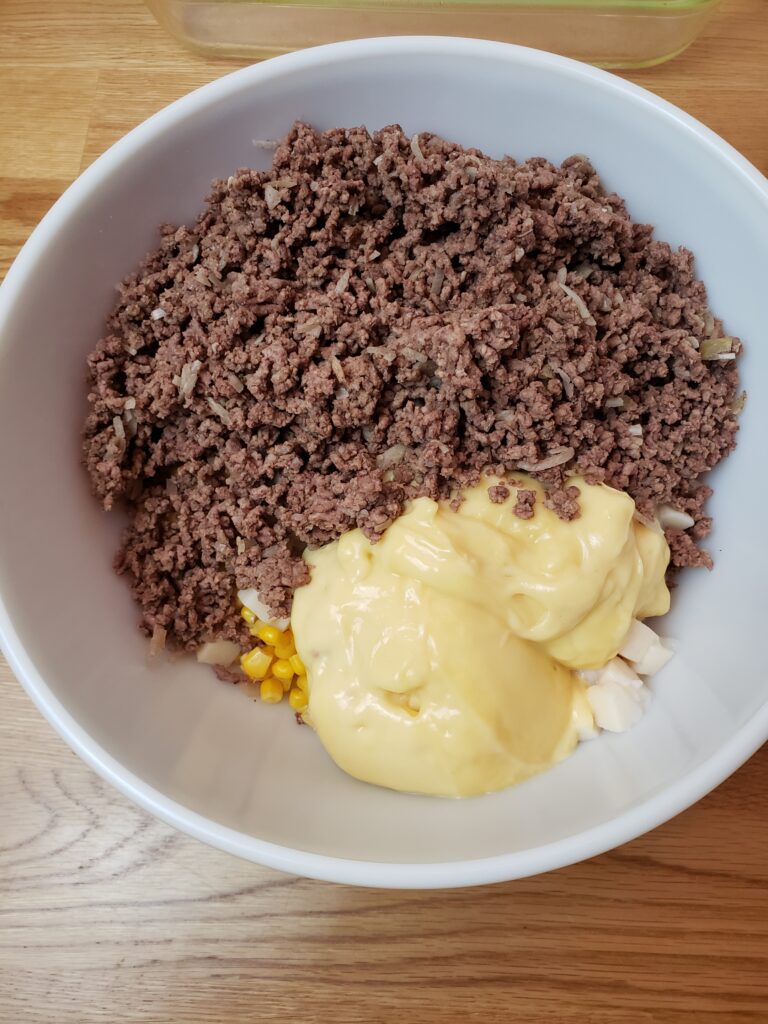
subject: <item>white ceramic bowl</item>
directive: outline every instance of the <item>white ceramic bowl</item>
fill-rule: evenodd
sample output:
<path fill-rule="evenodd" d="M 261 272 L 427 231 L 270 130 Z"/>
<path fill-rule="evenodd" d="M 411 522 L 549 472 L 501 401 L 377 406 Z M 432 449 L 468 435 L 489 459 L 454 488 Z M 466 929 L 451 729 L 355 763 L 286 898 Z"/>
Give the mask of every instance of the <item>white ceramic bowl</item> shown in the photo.
<path fill-rule="evenodd" d="M 420 887 L 464 885 L 525 876 L 594 855 L 648 830 L 694 802 L 742 763 L 768 737 L 764 598 L 768 564 L 763 510 L 768 403 L 755 400 L 768 375 L 765 275 L 768 264 L 768 186 L 755 169 L 711 132 L 653 95 L 610 75 L 552 55 L 501 44 L 456 39 L 400 38 L 343 43 L 280 57 L 218 80 L 167 108 L 120 141 L 75 182 L 35 231 L 7 277 L 0 294 L 0 638 L 13 669 L 37 705 L 71 746 L 106 779 L 160 818 L 215 846 L 286 871 L 372 886 Z M 114 285 L 153 246 L 159 222 L 191 220 L 200 209 L 211 179 L 245 165 L 265 166 L 269 158 L 252 140 L 280 137 L 297 117 L 322 127 L 400 122 L 408 133 L 428 129 L 496 156 L 541 154 L 557 162 L 573 152 L 589 153 L 608 186 L 626 196 L 634 218 L 656 223 L 659 237 L 694 249 L 715 310 L 748 345 L 742 368 L 752 398 L 743 417 L 740 447 L 716 475 L 714 573 L 690 572 L 677 592 L 667 630 L 677 641 L 677 657 L 656 680 L 653 708 L 633 731 L 585 744 L 564 764 L 516 789 L 460 802 L 401 795 L 360 784 L 336 770 L 309 729 L 296 728 L 290 715 L 251 703 L 196 664 L 180 661 L 149 669 L 128 588 L 110 571 L 120 523 L 97 508 L 79 465 L 79 432 L 84 412 L 84 360 L 115 297 Z"/>

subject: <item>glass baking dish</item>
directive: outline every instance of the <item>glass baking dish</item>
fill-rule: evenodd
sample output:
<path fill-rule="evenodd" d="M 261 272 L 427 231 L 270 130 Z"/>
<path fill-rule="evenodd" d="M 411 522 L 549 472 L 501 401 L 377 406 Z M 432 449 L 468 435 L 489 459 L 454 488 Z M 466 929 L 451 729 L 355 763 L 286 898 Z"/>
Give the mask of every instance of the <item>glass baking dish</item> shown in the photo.
<path fill-rule="evenodd" d="M 190 48 L 210 54 L 261 58 L 313 45 L 354 38 L 391 35 L 455 35 L 508 41 L 567 55 L 605 67 L 634 68 L 658 64 L 680 53 L 694 40 L 721 0 L 279 0 L 146 0 L 159 22 L 173 35 Z"/>

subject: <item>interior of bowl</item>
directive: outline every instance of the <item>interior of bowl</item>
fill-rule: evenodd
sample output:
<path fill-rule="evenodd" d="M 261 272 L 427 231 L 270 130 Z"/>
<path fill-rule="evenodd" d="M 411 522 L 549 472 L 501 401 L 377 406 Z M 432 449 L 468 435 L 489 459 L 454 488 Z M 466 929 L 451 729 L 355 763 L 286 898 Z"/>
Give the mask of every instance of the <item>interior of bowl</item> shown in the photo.
<path fill-rule="evenodd" d="M 80 466 L 79 434 L 85 410 L 84 363 L 115 297 L 115 285 L 155 243 L 157 224 L 193 220 L 212 180 L 243 166 L 265 167 L 270 156 L 253 141 L 280 137 L 298 117 L 322 128 L 363 124 L 372 129 L 397 121 L 409 132 L 429 130 L 496 156 L 543 155 L 556 162 L 575 152 L 588 153 L 607 185 L 626 198 L 634 218 L 655 223 L 658 237 L 693 248 L 714 309 L 748 345 L 742 366 L 748 392 L 766 375 L 764 275 L 768 257 L 768 202 L 757 180 L 726 148 L 652 98 L 600 72 L 531 51 L 463 40 L 399 40 L 356 43 L 297 54 L 231 76 L 172 107 L 117 146 L 72 189 L 33 239 L 5 285 L 0 356 L 0 456 L 5 484 L 0 499 L 0 589 L 5 647 L 39 703 L 74 742 L 63 718 L 80 726 L 76 745 L 125 789 L 176 822 L 217 842 L 234 829 L 238 852 L 270 862 L 264 843 L 314 855 L 396 865 L 445 865 L 444 881 L 468 880 L 449 868 L 457 863 L 504 857 L 503 878 L 549 866 L 541 850 L 558 843 L 560 863 L 579 855 L 572 837 L 601 830 L 603 848 L 627 835 L 608 824 L 633 812 L 636 832 L 659 821 L 659 796 L 677 786 L 678 807 L 698 795 L 685 781 L 735 738 L 750 719 L 765 711 L 766 689 L 760 646 L 764 623 L 762 589 L 768 567 L 762 520 L 762 440 L 768 426 L 764 404 L 747 402 L 738 452 L 714 475 L 714 572 L 690 571 L 681 582 L 664 632 L 675 640 L 676 658 L 655 680 L 653 707 L 636 728 L 582 746 L 569 761 L 517 788 L 478 799 L 450 801 L 397 794 L 356 782 L 335 768 L 309 729 L 297 727 L 288 711 L 252 703 L 188 659 L 149 665 L 131 597 L 110 568 L 120 526 L 119 515 L 100 512 Z"/>

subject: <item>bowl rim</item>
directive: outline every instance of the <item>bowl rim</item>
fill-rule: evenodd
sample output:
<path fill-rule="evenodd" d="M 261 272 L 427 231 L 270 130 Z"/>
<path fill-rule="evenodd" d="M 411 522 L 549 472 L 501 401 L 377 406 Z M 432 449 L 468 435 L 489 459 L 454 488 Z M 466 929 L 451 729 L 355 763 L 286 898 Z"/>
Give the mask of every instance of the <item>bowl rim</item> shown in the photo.
<path fill-rule="evenodd" d="M 218 824 L 163 795 L 117 761 L 81 727 L 52 692 L 23 646 L 0 592 L 0 644 L 15 675 L 45 718 L 66 742 L 99 775 L 134 802 L 168 824 L 219 849 L 284 872 L 329 881 L 379 888 L 434 888 L 468 886 L 517 879 L 572 864 L 614 848 L 658 826 L 699 800 L 745 762 L 768 738 L 768 699 L 715 753 L 673 783 L 611 819 L 581 833 L 525 850 L 483 858 L 433 863 L 382 862 L 347 859 L 281 846 Z M 456 59 L 475 57 L 549 69 L 592 82 L 634 104 L 652 108 L 657 115 L 675 123 L 680 130 L 698 137 L 764 205 L 768 216 L 768 182 L 754 166 L 714 132 L 678 108 L 637 85 L 579 61 L 512 44 L 458 37 L 426 36 L 396 36 L 334 43 L 286 54 L 235 71 L 206 84 L 165 107 L 122 137 L 97 159 L 67 189 L 32 232 L 0 286 L 0 350 L 3 344 L 4 326 L 51 237 L 68 221 L 82 201 L 127 158 L 148 144 L 174 124 L 244 89 L 289 74 L 354 59 L 385 56 L 444 56 Z"/>

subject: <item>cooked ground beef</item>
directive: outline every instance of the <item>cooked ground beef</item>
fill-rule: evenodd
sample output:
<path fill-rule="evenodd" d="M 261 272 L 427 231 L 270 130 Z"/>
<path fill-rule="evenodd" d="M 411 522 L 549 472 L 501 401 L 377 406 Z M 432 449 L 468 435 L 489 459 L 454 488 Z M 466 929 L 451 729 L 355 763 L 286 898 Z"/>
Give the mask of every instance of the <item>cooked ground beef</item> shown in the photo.
<path fill-rule="evenodd" d="M 502 484 L 499 484 L 488 487 L 488 494 L 491 502 L 498 504 L 504 503 L 510 495 L 510 489 L 506 486 Z"/>
<path fill-rule="evenodd" d="M 517 493 L 516 502 L 514 512 L 520 519 L 527 520 L 533 518 L 535 510 L 536 492 L 528 489 L 520 489 Z"/>
<path fill-rule="evenodd" d="M 85 424 L 84 458 L 95 491 L 106 509 L 122 498 L 131 517 L 115 567 L 130 578 L 147 630 L 162 624 L 176 646 L 191 647 L 214 637 L 238 638 L 235 588 L 256 587 L 275 612 L 288 613 L 294 588 L 308 580 L 300 552 L 358 526 L 376 539 L 413 496 L 443 497 L 478 480 L 481 472 L 532 471 L 550 485 L 548 504 L 566 518 L 578 515 L 578 493 L 566 480 L 576 471 L 629 492 L 646 515 L 665 502 L 694 516 L 693 529 L 669 533 L 675 566 L 708 564 L 697 543 L 711 528 L 702 508 L 709 491 L 700 478 L 735 446 L 738 340 L 722 358 L 704 360 L 699 348 L 723 331 L 708 309 L 704 285 L 693 276 L 691 253 L 652 239 L 651 226 L 633 223 L 621 198 L 605 191 L 587 159 L 573 156 L 557 168 L 542 158 L 494 160 L 426 133 L 409 140 L 396 125 L 370 135 L 364 128 L 323 132 L 298 123 L 276 150 L 271 171 L 242 170 L 215 185 L 195 226 L 162 228 L 161 245 L 124 284 L 104 336 L 88 360 L 90 413 Z M 535 495 L 522 491 L 515 500 L 518 516 L 531 516 Z"/>

